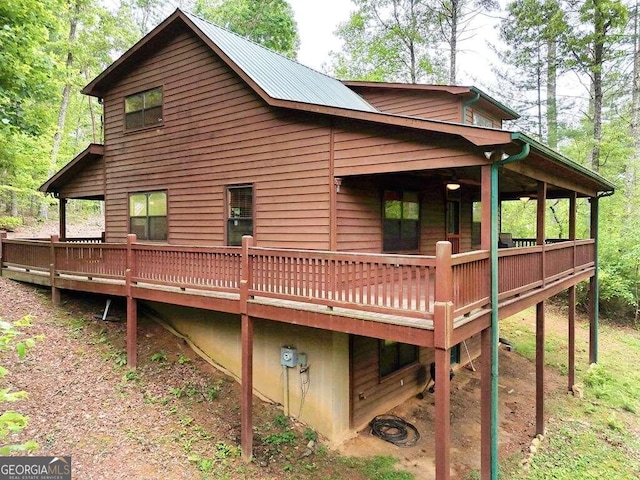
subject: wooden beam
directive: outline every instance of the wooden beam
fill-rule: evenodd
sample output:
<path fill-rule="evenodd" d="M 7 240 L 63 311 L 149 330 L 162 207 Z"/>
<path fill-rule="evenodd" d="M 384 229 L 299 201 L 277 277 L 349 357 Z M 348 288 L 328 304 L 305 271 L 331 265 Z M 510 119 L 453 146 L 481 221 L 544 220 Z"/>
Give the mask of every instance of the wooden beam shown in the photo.
<path fill-rule="evenodd" d="M 425 323 L 425 328 L 420 328 L 407 322 L 406 325 L 387 323 L 374 318 L 368 319 L 359 318 L 336 314 L 325 308 L 321 310 L 317 309 L 309 310 L 294 307 L 286 304 L 280 305 L 265 304 L 258 301 L 250 301 L 248 305 L 248 314 L 253 317 L 291 324 L 381 339 L 386 339 L 419 346 L 434 347 L 434 333 L 432 329 L 426 327 L 432 322 L 422 321 L 417 319 L 410 321 L 416 324 L 421 322 Z"/>
<path fill-rule="evenodd" d="M 128 294 L 126 301 L 127 330 L 126 337 L 127 361 L 127 367 L 134 369 L 137 367 L 137 300 Z M 130 271 L 127 270 L 128 281 L 130 281 Z"/>
<path fill-rule="evenodd" d="M 55 305 L 60 305 L 61 301 L 60 292 L 59 288 L 57 288 L 56 279 L 56 259 L 55 244 L 59 242 L 59 235 L 51 235 L 50 240 L 50 279 L 52 302 Z"/>
<path fill-rule="evenodd" d="M 59 233 L 61 241 L 65 241 L 67 237 L 66 216 L 66 211 L 67 199 L 60 196 L 59 201 Z"/>
<path fill-rule="evenodd" d="M 536 434 L 544 434 L 544 375 L 545 359 L 544 352 L 545 330 L 545 302 L 543 301 L 536 305 Z"/>
<path fill-rule="evenodd" d="M 245 462 L 250 462 L 252 458 L 253 448 L 252 414 L 253 388 L 253 318 L 245 314 L 241 315 L 241 353 L 242 357 L 241 364 L 241 445 L 242 457 Z"/>
<path fill-rule="evenodd" d="M 564 189 L 570 191 L 578 192 L 582 195 L 592 196 L 598 194 L 595 185 L 592 189 L 580 183 L 580 181 L 575 179 L 571 179 L 567 177 L 561 178 L 556 174 L 543 170 L 542 168 L 533 166 L 532 162 L 516 162 L 504 166 L 505 169 L 513 171 L 530 178 L 536 179 L 541 182 L 545 182 Z"/>
<path fill-rule="evenodd" d="M 126 263 L 125 278 L 125 288 L 127 311 L 127 331 L 126 335 L 127 355 L 127 364 L 129 368 L 135 369 L 137 366 L 137 300 L 132 293 L 132 278 L 135 272 L 135 258 L 132 246 L 136 241 L 136 235 L 130 233 L 127 237 Z"/>
<path fill-rule="evenodd" d="M 491 356 L 492 350 L 491 331 L 491 327 L 484 329 L 481 333 L 481 360 L 480 364 L 481 386 L 481 404 L 480 402 L 481 414 L 481 480 L 491 480 L 491 385 Z"/>
<path fill-rule="evenodd" d="M 568 290 L 568 306 L 569 310 L 568 315 L 568 391 L 572 391 L 575 384 L 575 325 L 576 303 L 576 290 L 575 286 L 571 286 Z"/>
<path fill-rule="evenodd" d="M 450 449 L 451 433 L 450 410 L 450 390 L 451 385 L 450 376 L 450 349 L 445 349 L 435 348 L 435 355 L 436 370 L 435 389 L 435 447 L 436 459 L 435 464 L 436 478 L 439 480 L 450 480 Z"/>
<path fill-rule="evenodd" d="M 490 250 L 491 242 L 491 165 L 485 165 L 481 167 L 481 250 Z"/>

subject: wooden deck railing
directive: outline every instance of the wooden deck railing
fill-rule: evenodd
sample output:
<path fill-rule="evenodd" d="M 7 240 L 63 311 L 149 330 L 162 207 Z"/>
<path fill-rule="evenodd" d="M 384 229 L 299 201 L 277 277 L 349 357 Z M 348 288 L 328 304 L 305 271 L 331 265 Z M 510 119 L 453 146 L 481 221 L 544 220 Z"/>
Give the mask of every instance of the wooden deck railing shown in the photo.
<path fill-rule="evenodd" d="M 252 276 L 249 286 L 249 295 L 286 300 L 307 302 L 333 307 L 353 308 L 374 312 L 424 318 L 433 318 L 433 298 L 435 271 L 435 257 L 398 255 L 382 256 L 384 255 L 274 249 L 251 247 L 249 251 Z"/>
<path fill-rule="evenodd" d="M 235 292 L 239 291 L 240 281 L 241 249 L 237 247 L 189 247 L 141 244 L 132 244 L 134 264 L 131 266 L 133 282 L 176 287 L 228 292 Z"/>
<path fill-rule="evenodd" d="M 249 244 L 244 247 L 204 247 L 142 244 L 132 241 L 128 244 L 60 242 L 54 237 L 49 240 L 1 240 L 0 245 L 1 269 L 20 269 L 57 278 L 73 276 L 91 280 L 127 281 L 142 287 L 173 287 L 180 290 L 209 291 L 240 294 L 243 256 L 247 256 L 247 298 L 265 298 L 376 313 L 434 320 L 436 289 L 445 288 L 445 301 L 452 303 L 454 318 L 468 314 L 490 304 L 490 252 L 480 251 L 450 255 L 446 258 L 424 256 L 367 254 L 264 248 Z M 593 240 L 577 240 L 551 244 L 499 250 L 499 301 L 503 302 L 593 266 L 595 255 Z"/>

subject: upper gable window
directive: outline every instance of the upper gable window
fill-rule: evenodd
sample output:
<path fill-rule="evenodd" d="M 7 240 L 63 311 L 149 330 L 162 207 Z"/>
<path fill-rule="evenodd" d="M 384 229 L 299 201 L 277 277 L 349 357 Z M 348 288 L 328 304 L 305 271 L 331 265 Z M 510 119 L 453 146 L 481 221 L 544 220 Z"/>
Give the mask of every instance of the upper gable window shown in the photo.
<path fill-rule="evenodd" d="M 484 127 L 494 128 L 493 127 L 493 121 L 489 118 L 479 113 L 475 112 L 473 114 L 473 125 Z"/>
<path fill-rule="evenodd" d="M 163 94 L 161 87 L 125 97 L 125 125 L 127 130 L 148 127 L 162 123 L 162 116 Z"/>

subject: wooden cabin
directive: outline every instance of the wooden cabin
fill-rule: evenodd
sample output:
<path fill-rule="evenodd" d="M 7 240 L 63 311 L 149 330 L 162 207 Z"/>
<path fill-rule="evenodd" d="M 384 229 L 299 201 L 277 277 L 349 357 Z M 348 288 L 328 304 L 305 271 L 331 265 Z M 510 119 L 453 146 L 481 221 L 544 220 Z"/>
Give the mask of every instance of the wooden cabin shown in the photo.
<path fill-rule="evenodd" d="M 462 343 L 482 359 L 482 476 L 488 479 L 496 470 L 497 347 L 499 319 L 536 304 L 538 315 L 536 429 L 544 429 L 544 300 L 560 292 L 569 291 L 571 329 L 575 311 L 575 285 L 589 281 L 592 307 L 592 361 L 597 358 L 597 236 L 598 198 L 613 192 L 612 183 L 523 134 L 502 129 L 503 121 L 517 118 L 515 112 L 474 87 L 339 82 L 178 9 L 82 90 L 99 99 L 104 108 L 104 143 L 88 147 L 40 188 L 60 199 L 60 235 L 47 240 L 1 240 L 1 273 L 10 278 L 51 286 L 54 302 L 64 288 L 127 297 L 128 362 L 135 367 L 137 310 L 142 304 L 171 324 L 242 383 L 242 448 L 245 459 L 252 456 L 252 392 L 260 392 L 336 443 L 366 425 L 373 418 L 424 389 L 432 361 L 436 366 L 435 442 L 437 479 L 450 477 L 450 368 Z M 537 200 L 536 238 L 517 239 L 500 250 L 500 204 L 525 194 Z M 66 199 L 103 199 L 106 228 L 102 240 L 66 238 Z M 545 201 L 560 198 L 569 199 L 569 237 L 550 242 L 545 233 Z M 591 225 L 588 238 L 576 238 L 576 204 L 584 199 L 590 201 Z M 573 341 L 570 334 L 569 388 L 574 384 Z"/>

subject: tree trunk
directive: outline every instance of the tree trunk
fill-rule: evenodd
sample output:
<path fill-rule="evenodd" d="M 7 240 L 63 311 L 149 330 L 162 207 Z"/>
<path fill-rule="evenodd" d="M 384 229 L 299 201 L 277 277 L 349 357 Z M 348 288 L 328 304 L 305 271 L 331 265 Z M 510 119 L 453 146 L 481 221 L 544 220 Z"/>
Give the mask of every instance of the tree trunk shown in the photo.
<path fill-rule="evenodd" d="M 591 74 L 593 85 L 593 146 L 591 154 L 591 167 L 595 172 L 599 172 L 600 160 L 600 152 L 602 137 L 602 107 L 603 105 L 602 72 L 604 65 L 604 41 L 606 33 L 606 28 L 603 16 L 596 4 L 594 16 L 594 29 L 595 37 L 593 46 L 594 60 L 591 70 Z"/>
<path fill-rule="evenodd" d="M 101 139 L 101 131 L 98 136 L 95 114 L 93 110 L 92 96 L 86 96 L 88 103 L 88 108 L 91 121 L 92 129 L 92 142 L 97 144 L 99 136 Z M 88 83 L 90 80 L 90 76 L 88 71 L 85 67 L 84 71 L 85 77 Z"/>
<path fill-rule="evenodd" d="M 11 193 L 11 216 L 13 217 L 17 217 L 19 216 L 18 203 L 18 199 L 17 190 L 12 188 Z"/>
<path fill-rule="evenodd" d="M 74 10 L 69 19 L 69 32 L 68 39 L 69 51 L 67 52 L 66 67 L 67 75 L 65 84 L 63 89 L 56 131 L 53 138 L 53 142 L 51 154 L 51 159 L 48 172 L 49 177 L 53 176 L 57 169 L 57 160 L 65 124 L 71 91 L 72 86 L 70 82 L 71 75 L 69 73 L 73 64 L 73 54 L 71 49 L 76 39 L 76 32 L 81 6 L 81 0 L 76 0 Z M 48 203 L 42 200 L 40 208 L 40 218 L 44 219 L 48 219 Z"/>
<path fill-rule="evenodd" d="M 456 63 L 457 59 L 457 42 L 458 16 L 460 5 L 460 0 L 451 0 L 451 28 L 449 45 L 450 47 L 450 63 L 449 82 L 452 86 L 456 84 L 456 73 L 457 67 Z"/>
<path fill-rule="evenodd" d="M 547 90 L 546 95 L 547 107 L 546 111 L 547 131 L 547 143 L 552 149 L 557 149 L 558 143 L 557 108 L 557 39 L 547 39 Z"/>
<path fill-rule="evenodd" d="M 625 183 L 626 189 L 625 194 L 627 198 L 626 205 L 626 211 L 628 217 L 633 214 L 633 204 L 631 200 L 636 190 L 636 176 L 637 166 L 640 165 L 640 43 L 639 20 L 639 1 L 636 2 L 634 13 L 634 53 L 633 76 L 632 103 L 631 133 L 635 147 L 633 157 L 627 165 L 625 173 Z"/>

